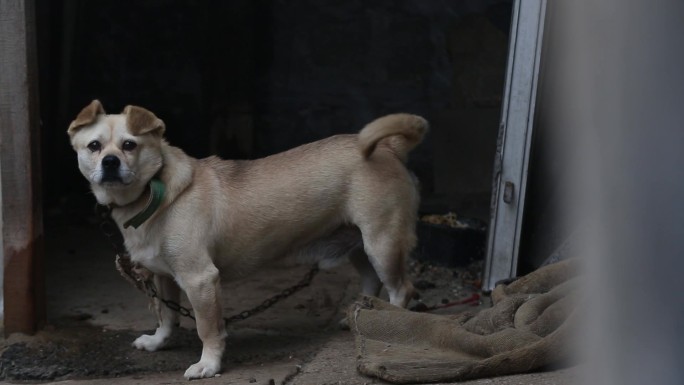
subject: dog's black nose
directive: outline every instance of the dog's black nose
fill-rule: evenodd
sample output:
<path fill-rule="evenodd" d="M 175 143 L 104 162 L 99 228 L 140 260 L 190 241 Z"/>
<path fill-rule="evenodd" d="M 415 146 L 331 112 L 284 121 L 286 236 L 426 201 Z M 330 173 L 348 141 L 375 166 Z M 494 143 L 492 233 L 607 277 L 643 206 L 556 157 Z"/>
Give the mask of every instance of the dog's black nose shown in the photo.
<path fill-rule="evenodd" d="M 102 167 L 106 170 L 114 170 L 118 169 L 120 165 L 120 161 L 119 158 L 113 155 L 106 155 L 102 160 Z"/>

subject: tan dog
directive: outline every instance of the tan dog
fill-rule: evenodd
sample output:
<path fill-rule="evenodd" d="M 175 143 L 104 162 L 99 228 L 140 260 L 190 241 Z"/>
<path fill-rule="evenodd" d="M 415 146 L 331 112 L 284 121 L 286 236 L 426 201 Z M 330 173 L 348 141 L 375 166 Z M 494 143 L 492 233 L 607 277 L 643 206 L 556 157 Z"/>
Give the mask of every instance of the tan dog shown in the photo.
<path fill-rule="evenodd" d="M 333 265 L 335 261 L 348 257 L 361 274 L 363 294 L 377 295 L 384 283 L 392 304 L 405 307 L 414 290 L 405 270 L 405 262 L 415 243 L 415 225 L 419 196 L 414 178 L 404 165 L 408 152 L 421 141 L 428 124 L 422 117 L 405 114 L 387 115 L 369 124 L 357 135 L 338 135 L 255 161 L 227 161 L 212 157 L 197 160 L 163 140 L 165 125 L 151 111 L 130 105 L 119 115 L 106 115 L 99 101 L 95 100 L 81 111 L 68 130 L 72 145 L 78 155 L 79 169 L 88 180 L 98 203 L 113 207 L 112 215 L 121 230 L 132 259 L 152 272 L 161 297 L 179 302 L 180 289 L 184 290 L 195 312 L 198 333 L 204 345 L 200 361 L 187 369 L 184 376 L 189 379 L 214 376 L 220 369 L 226 334 L 222 317 L 220 280 L 251 274 L 267 261 L 289 255 L 307 256 L 323 265 Z M 135 348 L 154 351 L 164 346 L 178 321 L 178 315 L 168 309 L 162 309 L 158 327 L 153 335 L 143 335 L 134 342 Z M 154 177 L 164 183 L 166 192 L 158 209 L 137 228 L 124 228 L 124 223 L 143 210 L 152 193 L 148 186 Z"/>

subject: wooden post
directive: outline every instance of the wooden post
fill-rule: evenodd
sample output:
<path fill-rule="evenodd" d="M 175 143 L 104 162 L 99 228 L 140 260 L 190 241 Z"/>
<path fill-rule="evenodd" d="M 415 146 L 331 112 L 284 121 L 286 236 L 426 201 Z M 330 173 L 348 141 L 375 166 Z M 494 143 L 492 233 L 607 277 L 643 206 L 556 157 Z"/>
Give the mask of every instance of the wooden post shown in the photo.
<path fill-rule="evenodd" d="M 33 0 L 0 0 L 0 80 L 0 172 L 2 228 L 2 248 L 4 260 L 4 330 L 6 335 L 16 332 L 33 333 L 45 323 L 44 281 L 42 261 L 42 217 L 40 183 L 40 126 L 37 81 L 37 63 L 35 33 L 35 12 Z"/>

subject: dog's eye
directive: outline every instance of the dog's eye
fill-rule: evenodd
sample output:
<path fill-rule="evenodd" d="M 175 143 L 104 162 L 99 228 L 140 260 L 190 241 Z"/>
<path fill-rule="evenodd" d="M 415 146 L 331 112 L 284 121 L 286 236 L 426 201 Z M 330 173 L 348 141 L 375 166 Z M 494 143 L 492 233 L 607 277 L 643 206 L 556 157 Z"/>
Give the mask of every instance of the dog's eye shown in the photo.
<path fill-rule="evenodd" d="M 134 142 L 129 140 L 125 140 L 122 145 L 122 149 L 125 151 L 130 151 L 134 150 L 137 146 L 137 143 Z"/>
<path fill-rule="evenodd" d="M 99 141 L 95 140 L 94 140 L 87 145 L 88 149 L 92 151 L 92 152 L 96 152 L 100 150 L 101 149 L 101 145 Z"/>

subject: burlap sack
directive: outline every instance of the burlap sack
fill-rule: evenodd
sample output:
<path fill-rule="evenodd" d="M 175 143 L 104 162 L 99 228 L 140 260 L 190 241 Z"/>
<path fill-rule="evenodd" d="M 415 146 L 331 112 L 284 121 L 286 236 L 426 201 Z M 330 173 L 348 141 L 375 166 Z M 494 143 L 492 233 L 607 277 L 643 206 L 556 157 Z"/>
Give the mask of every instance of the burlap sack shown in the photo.
<path fill-rule="evenodd" d="M 450 316 L 411 312 L 372 297 L 363 297 L 351 307 L 348 314 L 351 330 L 355 333 L 358 356 L 357 367 L 361 373 L 395 383 L 419 383 L 445 381 L 456 381 L 526 372 L 563 363 L 568 359 L 567 343 L 575 323 L 573 314 L 576 280 L 576 262 L 569 260 L 544 267 L 508 285 L 499 285 L 492 293 L 493 307 L 474 314 Z"/>

